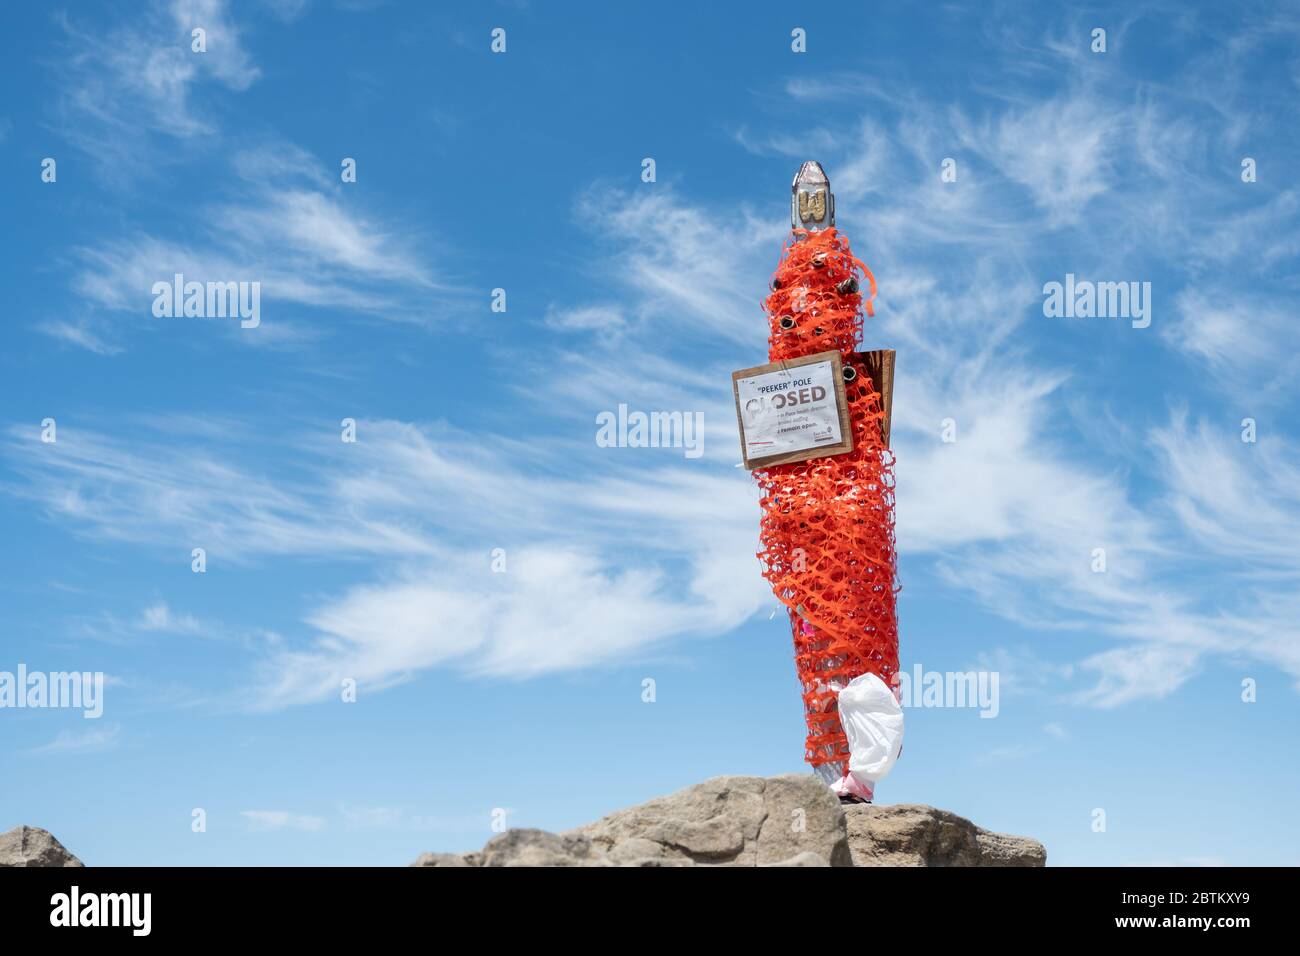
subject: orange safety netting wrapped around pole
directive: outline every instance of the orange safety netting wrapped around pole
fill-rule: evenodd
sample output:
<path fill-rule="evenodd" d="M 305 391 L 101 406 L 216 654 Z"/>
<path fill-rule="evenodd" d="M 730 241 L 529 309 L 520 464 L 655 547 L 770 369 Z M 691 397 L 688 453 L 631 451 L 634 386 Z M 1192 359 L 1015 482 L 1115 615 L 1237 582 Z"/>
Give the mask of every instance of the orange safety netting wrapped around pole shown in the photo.
<path fill-rule="evenodd" d="M 819 230 L 794 229 L 764 304 L 770 321 L 769 359 L 772 363 L 835 349 L 842 358 L 853 444 L 851 452 L 755 470 L 761 493 L 760 561 L 777 597 L 789 610 L 807 723 L 806 759 L 827 781 L 846 774 L 850 754 L 837 707 L 838 692 L 854 678 L 870 672 L 892 688 L 898 668 L 898 637 L 896 613 L 893 458 L 882 435 L 883 401 L 857 349 L 862 333 L 862 309 L 871 314 L 876 281 L 867 267 L 852 254 L 847 238 L 832 226 Z M 867 283 L 871 293 L 864 300 L 859 277 Z"/>

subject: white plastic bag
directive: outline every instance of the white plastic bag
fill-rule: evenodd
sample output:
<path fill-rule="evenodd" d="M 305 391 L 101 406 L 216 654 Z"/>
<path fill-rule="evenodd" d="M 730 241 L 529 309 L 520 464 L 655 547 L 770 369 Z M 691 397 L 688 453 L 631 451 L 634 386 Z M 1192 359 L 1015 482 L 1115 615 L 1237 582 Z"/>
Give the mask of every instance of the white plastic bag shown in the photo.
<path fill-rule="evenodd" d="M 839 694 L 838 703 L 841 722 L 850 749 L 849 772 L 869 792 L 874 790 L 874 785 L 890 772 L 901 750 L 903 735 L 903 709 L 886 683 L 875 674 L 867 673 L 854 678 Z"/>

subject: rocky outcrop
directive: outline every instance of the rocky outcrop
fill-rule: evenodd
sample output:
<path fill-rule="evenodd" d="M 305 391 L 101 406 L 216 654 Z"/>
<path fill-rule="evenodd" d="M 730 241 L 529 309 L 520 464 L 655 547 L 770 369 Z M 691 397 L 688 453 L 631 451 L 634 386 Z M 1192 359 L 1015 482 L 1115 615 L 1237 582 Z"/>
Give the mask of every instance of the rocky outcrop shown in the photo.
<path fill-rule="evenodd" d="M 857 866 L 962 866 L 985 867 L 1042 867 L 1046 860 L 1046 848 L 1036 840 L 988 831 L 953 813 L 918 804 L 878 805 L 861 804 L 844 807 L 852 863 Z"/>
<path fill-rule="evenodd" d="M 84 867 L 83 863 L 68 851 L 54 836 L 44 829 L 25 826 L 19 826 L 0 835 L 0 867 Z"/>
<path fill-rule="evenodd" d="M 560 834 L 531 829 L 512 829 L 489 840 L 481 851 L 466 854 L 426 853 L 411 865 L 424 867 L 513 866 L 1044 866 L 1046 853 L 1038 841 L 987 831 L 956 815 L 921 805 L 843 806 L 813 775 L 787 775 L 770 778 L 734 776 L 717 778 L 615 813 L 582 827 Z"/>
<path fill-rule="evenodd" d="M 790 775 L 775 777 L 719 777 L 611 815 L 575 831 L 591 839 L 594 846 L 621 861 L 652 859 L 716 865 L 752 865 L 779 864 L 805 853 L 812 853 L 835 866 L 851 865 L 846 830 L 838 799 L 811 775 Z"/>

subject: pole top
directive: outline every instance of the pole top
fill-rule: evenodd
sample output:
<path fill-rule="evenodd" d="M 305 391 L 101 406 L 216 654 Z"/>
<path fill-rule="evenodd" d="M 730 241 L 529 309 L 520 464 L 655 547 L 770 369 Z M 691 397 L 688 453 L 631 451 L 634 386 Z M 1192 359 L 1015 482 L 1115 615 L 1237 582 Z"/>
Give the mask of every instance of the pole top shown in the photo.
<path fill-rule="evenodd" d="M 817 231 L 834 226 L 834 197 L 830 189 L 829 179 L 820 163 L 816 161 L 806 161 L 801 166 L 792 182 L 791 218 L 792 228 Z"/>

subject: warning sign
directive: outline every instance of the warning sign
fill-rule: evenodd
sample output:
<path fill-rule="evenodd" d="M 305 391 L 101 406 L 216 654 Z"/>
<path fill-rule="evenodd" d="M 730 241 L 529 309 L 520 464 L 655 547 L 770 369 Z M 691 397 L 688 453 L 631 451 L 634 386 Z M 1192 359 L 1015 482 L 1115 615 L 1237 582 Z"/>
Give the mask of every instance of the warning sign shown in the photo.
<path fill-rule="evenodd" d="M 839 351 L 829 351 L 812 355 L 734 372 L 732 376 L 745 467 L 751 469 L 843 453 L 853 449 Z"/>

